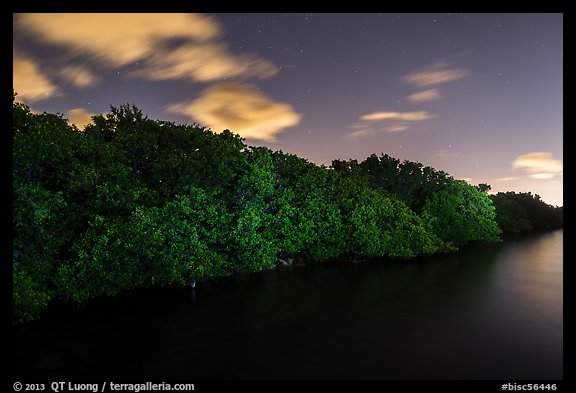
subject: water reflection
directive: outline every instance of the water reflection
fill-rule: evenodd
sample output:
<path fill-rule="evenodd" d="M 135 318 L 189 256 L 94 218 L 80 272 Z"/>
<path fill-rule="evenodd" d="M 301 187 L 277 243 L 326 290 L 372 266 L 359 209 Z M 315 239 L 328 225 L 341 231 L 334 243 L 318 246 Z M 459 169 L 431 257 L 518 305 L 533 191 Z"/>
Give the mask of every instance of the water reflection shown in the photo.
<path fill-rule="evenodd" d="M 553 320 L 562 315 L 563 276 L 563 231 L 557 231 L 546 236 L 542 236 L 527 245 L 519 244 L 505 250 L 501 258 L 510 262 L 500 264 L 496 275 L 494 296 L 500 297 L 504 302 L 513 303 L 523 309 L 527 313 L 539 316 L 547 320 Z"/>
<path fill-rule="evenodd" d="M 208 379 L 213 378 L 352 379 L 557 379 L 562 377 L 562 230 L 541 235 L 518 238 L 504 243 L 470 248 L 458 254 L 400 262 L 381 261 L 357 265 L 296 267 L 230 279 L 183 290 L 155 290 L 135 291 L 117 298 L 101 300 L 74 313 L 53 311 L 51 316 L 15 332 L 15 359 L 16 375 L 43 377 L 59 376 L 105 378 L 118 377 Z"/>

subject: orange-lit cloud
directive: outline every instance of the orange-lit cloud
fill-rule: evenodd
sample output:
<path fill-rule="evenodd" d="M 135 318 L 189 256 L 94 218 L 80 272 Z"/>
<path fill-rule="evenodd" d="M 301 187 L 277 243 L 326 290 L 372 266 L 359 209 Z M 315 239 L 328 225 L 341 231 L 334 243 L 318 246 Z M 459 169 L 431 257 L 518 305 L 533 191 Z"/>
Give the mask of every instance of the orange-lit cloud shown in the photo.
<path fill-rule="evenodd" d="M 367 121 L 373 121 L 393 119 L 401 120 L 406 121 L 418 121 L 430 119 L 434 116 L 425 111 L 416 111 L 414 112 L 377 112 L 360 116 L 360 120 Z"/>
<path fill-rule="evenodd" d="M 548 173 L 544 172 L 542 173 L 534 173 L 529 176 L 536 179 L 550 179 L 555 177 L 555 173 Z"/>
<path fill-rule="evenodd" d="M 537 179 L 550 179 L 563 172 L 563 164 L 561 160 L 554 159 L 551 153 L 547 152 L 535 152 L 522 155 L 513 160 L 512 164 L 514 168 L 519 168 L 524 170 L 528 173 L 530 177 Z"/>
<path fill-rule="evenodd" d="M 77 108 L 68 110 L 67 115 L 69 122 L 75 125 L 80 129 L 83 129 L 84 127 L 92 122 L 92 117 L 96 114 L 88 112 L 85 108 Z"/>
<path fill-rule="evenodd" d="M 239 83 L 220 83 L 204 90 L 199 98 L 190 102 L 183 102 L 170 105 L 167 109 L 169 112 L 181 114 L 188 116 L 202 125 L 207 126 L 216 131 L 220 131 L 226 129 L 239 134 L 244 138 L 257 139 L 267 141 L 275 141 L 277 134 L 284 129 L 298 124 L 301 118 L 300 114 L 296 113 L 291 105 L 276 102 L 265 96 L 250 85 Z"/>
<path fill-rule="evenodd" d="M 140 68 L 128 75 L 154 80 L 181 79 L 204 82 L 221 80 L 228 78 L 249 77 L 266 78 L 279 72 L 272 63 L 258 57 L 245 54 L 237 56 L 232 53 L 226 44 L 221 41 L 222 31 L 214 18 L 200 14 L 100 14 L 17 14 L 15 25 L 21 30 L 34 35 L 38 40 L 60 45 L 70 50 L 73 55 L 89 56 L 101 66 L 118 67 L 138 63 Z M 79 83 L 88 82 L 85 74 L 72 75 Z"/>
<path fill-rule="evenodd" d="M 462 79 L 470 74 L 467 70 L 456 68 L 449 68 L 448 64 L 444 62 L 439 62 L 427 67 L 426 67 L 418 71 L 407 75 L 403 77 L 404 82 L 417 87 L 428 87 L 442 84 Z"/>
<path fill-rule="evenodd" d="M 367 137 L 375 134 L 376 132 L 374 129 L 370 128 L 361 128 L 346 135 L 347 138 L 356 139 L 356 138 Z"/>
<path fill-rule="evenodd" d="M 84 13 L 80 14 L 68 13 L 52 13 L 48 14 L 16 14 L 15 26 L 35 35 L 38 40 L 61 45 L 69 48 L 76 52 L 89 55 L 105 64 L 116 66 L 121 66 L 141 59 L 149 55 L 165 41 L 171 39 L 191 39 L 195 41 L 205 41 L 218 37 L 221 32 L 214 19 L 206 15 L 192 14 L 106 13 Z"/>
<path fill-rule="evenodd" d="M 382 131 L 393 133 L 403 132 L 409 129 L 414 122 L 419 122 L 433 118 L 436 116 L 426 111 L 400 112 L 386 111 L 376 112 L 360 116 L 359 121 L 350 127 L 358 130 L 347 134 L 346 137 L 356 139 L 356 138 L 372 136 L 378 133 L 377 127 Z"/>
<path fill-rule="evenodd" d="M 33 102 L 43 100 L 55 95 L 58 91 L 57 87 L 50 81 L 48 77 L 41 72 L 37 64 L 30 59 L 27 59 L 17 54 L 13 54 L 13 87 L 18 96 L 18 100 L 26 102 Z"/>
<path fill-rule="evenodd" d="M 401 132 L 406 130 L 410 127 L 406 124 L 404 123 L 395 123 L 385 127 L 384 130 L 388 132 Z"/>
<path fill-rule="evenodd" d="M 422 121 L 434 118 L 436 116 L 426 111 L 418 111 L 414 112 L 376 112 L 363 115 L 359 117 L 359 122 L 352 124 L 352 128 L 357 129 L 345 135 L 346 137 L 354 139 L 371 136 L 377 134 L 378 130 L 388 132 L 402 132 L 408 130 L 413 123 Z"/>
<path fill-rule="evenodd" d="M 497 178 L 493 179 L 494 181 L 503 182 L 519 180 L 520 179 L 519 177 L 511 176 L 509 177 L 505 177 Z"/>
<path fill-rule="evenodd" d="M 420 103 L 432 101 L 437 99 L 441 97 L 440 93 L 438 89 L 434 88 L 435 89 L 431 89 L 416 93 L 412 94 L 407 97 L 408 100 L 415 103 Z"/>
<path fill-rule="evenodd" d="M 142 69 L 132 74 L 133 75 L 155 80 L 172 79 L 189 79 L 196 81 L 205 82 L 237 77 L 256 77 L 260 79 L 274 75 L 279 71 L 272 63 L 254 56 L 247 55 L 235 56 L 229 52 L 226 45 L 219 43 L 209 43 L 207 44 L 188 44 L 172 51 L 160 52 L 153 56 Z"/>
<path fill-rule="evenodd" d="M 85 87 L 94 86 L 99 80 L 88 68 L 81 66 L 68 66 L 61 70 L 60 75 L 65 79 L 77 87 L 83 88 Z"/>

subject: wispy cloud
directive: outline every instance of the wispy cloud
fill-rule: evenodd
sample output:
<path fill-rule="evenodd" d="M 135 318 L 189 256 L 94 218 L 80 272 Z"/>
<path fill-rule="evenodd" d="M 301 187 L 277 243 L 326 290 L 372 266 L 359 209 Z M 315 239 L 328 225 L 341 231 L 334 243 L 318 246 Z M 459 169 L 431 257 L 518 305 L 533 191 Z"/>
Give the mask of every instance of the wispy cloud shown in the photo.
<path fill-rule="evenodd" d="M 72 56 L 87 56 L 100 66 L 112 68 L 139 63 L 139 70 L 127 74 L 151 80 L 184 79 L 203 82 L 214 81 L 230 78 L 245 78 L 249 77 L 264 78 L 274 75 L 279 70 L 270 62 L 254 55 L 234 55 L 222 40 L 223 33 L 215 19 L 210 16 L 199 14 L 73 14 L 69 14 L 16 14 L 15 25 L 18 29 L 32 35 L 38 40 L 59 45 L 67 49 Z M 86 73 L 69 76 L 79 83 L 87 82 Z"/>
<path fill-rule="evenodd" d="M 68 111 L 67 116 L 70 122 L 75 125 L 80 129 L 83 129 L 84 127 L 92 122 L 92 117 L 96 114 L 88 112 L 85 108 L 76 108 Z"/>
<path fill-rule="evenodd" d="M 508 176 L 510 177 L 506 177 L 496 178 L 492 180 L 494 181 L 501 182 L 505 182 L 518 180 L 521 178 L 513 176 Z"/>
<path fill-rule="evenodd" d="M 354 139 L 363 137 L 367 137 L 375 134 L 376 132 L 377 131 L 371 128 L 367 127 L 365 128 L 359 129 L 350 133 L 349 133 L 345 136 L 348 138 Z"/>
<path fill-rule="evenodd" d="M 220 80 L 225 78 L 246 77 L 255 77 L 261 79 L 275 75 L 279 71 L 272 63 L 251 55 L 234 56 L 228 51 L 227 46 L 221 43 L 211 43 L 207 44 L 189 44 L 174 50 L 162 50 L 150 59 L 142 69 L 130 74 L 132 75 L 154 80 L 173 79 L 189 79 L 193 81 L 206 82 Z"/>
<path fill-rule="evenodd" d="M 535 173 L 530 175 L 530 177 L 537 179 L 551 179 L 555 177 L 557 175 L 554 173 L 542 172 L 540 173 Z"/>
<path fill-rule="evenodd" d="M 554 159 L 551 153 L 547 152 L 534 152 L 525 154 L 518 157 L 512 161 L 513 167 L 525 170 L 529 175 L 531 177 L 537 179 L 551 179 L 563 172 L 563 164 L 561 160 Z"/>
<path fill-rule="evenodd" d="M 34 102 L 50 98 L 58 93 L 58 89 L 45 74 L 41 71 L 39 66 L 33 60 L 26 58 L 19 54 L 13 53 L 13 87 L 18 95 L 19 100 L 27 102 Z"/>
<path fill-rule="evenodd" d="M 394 119 L 406 121 L 418 121 L 430 119 L 434 116 L 425 111 L 417 111 L 415 112 L 377 112 L 364 115 L 360 116 L 360 120 L 365 121 L 373 121 Z"/>
<path fill-rule="evenodd" d="M 403 112 L 385 111 L 380 111 L 363 115 L 359 117 L 359 122 L 353 124 L 351 127 L 357 130 L 347 134 L 346 137 L 354 139 L 373 135 L 381 131 L 392 133 L 402 132 L 408 130 L 414 122 L 419 122 L 431 119 L 436 116 L 426 111 Z"/>
<path fill-rule="evenodd" d="M 407 75 L 402 78 L 404 82 L 417 87 L 429 87 L 438 85 L 462 79 L 469 75 L 469 71 L 461 68 L 450 68 L 449 64 L 445 62 L 439 62 Z"/>
<path fill-rule="evenodd" d="M 355 127 L 359 129 L 346 134 L 346 138 L 355 139 L 372 136 L 382 132 L 395 133 L 402 132 L 408 129 L 409 126 L 402 124 L 395 124 L 387 125 L 383 127 L 377 127 L 373 124 L 367 123 L 362 124 L 362 128 Z"/>
<path fill-rule="evenodd" d="M 199 98 L 193 101 L 176 103 L 168 106 L 167 111 L 174 113 L 183 114 L 216 131 L 227 129 L 239 134 L 243 137 L 268 141 L 275 141 L 277 134 L 284 129 L 298 124 L 302 116 L 294 111 L 291 105 L 276 102 L 261 93 L 250 85 L 239 83 L 220 83 L 204 90 Z"/>
<path fill-rule="evenodd" d="M 64 68 L 60 71 L 60 76 L 77 87 L 82 88 L 93 86 L 99 81 L 99 78 L 94 75 L 89 69 L 83 66 L 68 66 Z"/>
<path fill-rule="evenodd" d="M 440 93 L 438 89 L 434 88 L 409 95 L 407 98 L 408 101 L 416 103 L 420 103 L 432 101 L 440 98 L 441 97 Z"/>
<path fill-rule="evenodd" d="M 403 123 L 393 123 L 395 124 L 388 125 L 384 127 L 384 129 L 385 131 L 394 133 L 395 132 L 402 132 L 410 128 L 409 127 L 407 124 Z"/>

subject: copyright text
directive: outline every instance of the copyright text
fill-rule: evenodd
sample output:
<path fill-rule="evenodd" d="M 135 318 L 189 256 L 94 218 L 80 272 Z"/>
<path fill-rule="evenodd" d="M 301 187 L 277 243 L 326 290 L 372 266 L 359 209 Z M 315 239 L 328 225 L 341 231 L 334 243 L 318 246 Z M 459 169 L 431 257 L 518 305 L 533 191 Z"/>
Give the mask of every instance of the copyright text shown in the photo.
<path fill-rule="evenodd" d="M 142 391 L 194 391 L 195 387 L 193 383 L 167 383 L 163 382 L 159 383 L 148 382 L 142 383 L 117 383 L 113 382 L 91 383 L 63 382 L 56 381 L 49 383 L 25 383 L 17 382 L 13 383 L 13 391 L 18 392 L 23 391 L 27 392 L 32 391 L 51 391 L 55 393 L 66 392 L 91 392 L 95 393 L 114 392 L 131 392 L 138 393 Z"/>

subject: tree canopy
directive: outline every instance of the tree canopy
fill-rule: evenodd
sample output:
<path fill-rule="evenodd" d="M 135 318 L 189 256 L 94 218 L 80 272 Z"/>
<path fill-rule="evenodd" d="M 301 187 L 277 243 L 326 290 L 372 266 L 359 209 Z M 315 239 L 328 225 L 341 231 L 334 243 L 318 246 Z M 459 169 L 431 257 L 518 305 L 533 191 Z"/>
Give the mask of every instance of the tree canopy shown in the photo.
<path fill-rule="evenodd" d="M 493 203 L 485 191 L 418 163 L 373 155 L 363 162 L 334 160 L 332 167 L 319 166 L 297 156 L 261 147 L 247 146 L 244 140 L 227 129 L 219 134 L 197 124 L 185 125 L 147 118 L 136 106 L 123 105 L 106 115 L 95 116 L 82 132 L 60 115 L 32 113 L 27 106 L 13 100 L 13 321 L 30 321 L 53 300 L 81 303 L 96 296 L 116 294 L 119 290 L 156 285 L 182 285 L 194 280 L 273 268 L 282 260 L 293 259 L 317 262 L 375 257 L 405 258 L 448 250 L 475 240 L 497 240 L 507 221 L 527 219 L 532 225 L 540 225 L 539 216 L 513 206 L 506 208 L 509 218 L 498 218 L 494 207 L 529 203 L 523 200 L 503 203 L 497 194 Z"/>
<path fill-rule="evenodd" d="M 512 191 L 507 192 L 500 192 L 491 196 L 493 202 L 497 212 L 496 221 L 503 231 L 508 232 L 524 232 L 532 230 L 541 230 L 555 228 L 561 228 L 563 225 L 563 207 L 555 207 L 544 202 L 539 195 L 528 192 L 517 193 Z"/>

